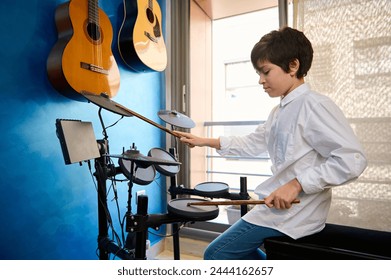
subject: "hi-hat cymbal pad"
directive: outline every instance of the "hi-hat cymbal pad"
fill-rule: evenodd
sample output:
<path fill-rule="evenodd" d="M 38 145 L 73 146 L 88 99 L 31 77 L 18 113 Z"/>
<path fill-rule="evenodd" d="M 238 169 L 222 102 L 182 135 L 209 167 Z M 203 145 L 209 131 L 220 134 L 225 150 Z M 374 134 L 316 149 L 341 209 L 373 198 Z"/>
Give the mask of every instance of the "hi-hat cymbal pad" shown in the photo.
<path fill-rule="evenodd" d="M 160 110 L 158 113 L 159 118 L 166 122 L 167 123 L 177 127 L 184 128 L 193 128 L 196 126 L 195 125 L 194 121 L 187 116 L 181 113 L 174 110 Z"/>

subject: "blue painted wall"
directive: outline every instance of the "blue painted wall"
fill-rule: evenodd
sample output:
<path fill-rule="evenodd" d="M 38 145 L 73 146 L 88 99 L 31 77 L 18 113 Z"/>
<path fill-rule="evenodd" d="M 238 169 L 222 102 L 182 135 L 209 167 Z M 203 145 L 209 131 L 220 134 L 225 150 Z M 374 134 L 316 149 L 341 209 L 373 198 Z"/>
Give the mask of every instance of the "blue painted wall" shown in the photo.
<path fill-rule="evenodd" d="M 55 129 L 56 118 L 77 119 L 93 122 L 96 138 L 102 139 L 102 130 L 98 116 L 98 107 L 92 104 L 70 100 L 54 90 L 47 77 L 46 62 L 49 52 L 57 40 L 57 34 L 54 18 L 55 8 L 64 1 L 60 0 L 31 0 L 27 1 L 1 0 L 0 5 L 0 92 L 1 96 L 0 107 L 0 148 L 0 179 L 0 222 L 0 259 L 97 259 L 97 196 L 93 179 L 86 165 L 65 165 Z M 112 48 L 120 69 L 121 81 L 120 90 L 114 100 L 156 122 L 161 123 L 156 113 L 165 106 L 164 73 L 135 73 L 128 70 L 120 60 L 117 49 Z M 164 134 L 156 128 L 134 117 L 123 119 L 116 125 L 108 130 L 111 153 L 117 154 L 134 143 L 144 155 L 153 147 L 164 147 Z M 149 212 L 158 213 L 165 212 L 165 179 L 156 177 L 156 181 L 147 186 L 135 186 L 132 190 L 146 189 L 149 197 Z M 101 0 L 100 5 L 110 19 L 114 29 L 114 47 L 122 18 L 122 0 Z M 125 214 L 127 198 L 127 183 L 117 183 L 121 213 Z M 118 115 L 105 111 L 103 115 L 105 124 L 110 125 L 119 119 Z M 118 224 L 112 194 L 108 198 L 114 221 Z M 160 237 L 149 235 L 153 244 L 159 241 Z M 161 0 L 159 5 L 164 13 L 165 7 L 165 0 Z"/>

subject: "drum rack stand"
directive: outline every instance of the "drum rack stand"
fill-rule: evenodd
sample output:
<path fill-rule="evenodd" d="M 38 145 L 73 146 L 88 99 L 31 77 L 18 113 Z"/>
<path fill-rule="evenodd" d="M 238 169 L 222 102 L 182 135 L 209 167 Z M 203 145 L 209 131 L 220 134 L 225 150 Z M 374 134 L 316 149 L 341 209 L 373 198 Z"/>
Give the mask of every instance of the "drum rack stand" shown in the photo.
<path fill-rule="evenodd" d="M 157 228 L 164 224 L 174 224 L 195 221 L 169 213 L 165 214 L 147 214 L 148 204 L 148 197 L 144 195 L 138 196 L 137 205 L 137 213 L 132 215 L 131 205 L 133 181 L 129 179 L 128 188 L 128 209 L 126 215 L 126 229 L 127 235 L 124 248 L 115 243 L 108 235 L 108 225 L 107 185 L 107 179 L 111 176 L 121 173 L 120 169 L 110 163 L 107 156 L 109 153 L 109 143 L 108 138 L 101 114 L 101 107 L 99 110 L 99 117 L 103 130 L 104 139 L 97 140 L 101 156 L 95 159 L 95 170 L 94 175 L 97 181 L 98 211 L 98 248 L 100 260 L 108 260 L 110 253 L 124 260 L 146 260 L 146 245 L 148 232 L 148 228 Z M 131 170 L 130 178 L 132 178 L 133 167 L 135 163 L 132 161 L 130 170 Z"/>
<path fill-rule="evenodd" d="M 148 228 L 157 228 L 164 224 L 171 224 L 173 232 L 173 240 L 174 260 L 180 260 L 179 233 L 178 223 L 195 222 L 198 220 L 177 216 L 171 213 L 163 214 L 148 214 L 148 196 L 142 195 L 138 196 L 137 206 L 137 210 L 136 214 L 132 214 L 130 206 L 131 202 L 133 181 L 129 180 L 128 201 L 128 210 L 126 214 L 126 232 L 128 233 L 124 248 L 122 248 L 108 237 L 108 223 L 107 212 L 108 210 L 106 193 L 107 191 L 106 183 L 108 176 L 117 174 L 119 171 L 107 162 L 107 157 L 102 156 L 96 160 L 96 170 L 95 175 L 98 182 L 98 214 L 99 222 L 98 226 L 99 230 L 98 240 L 99 260 L 108 260 L 110 253 L 124 260 L 146 260 L 146 245 L 148 232 Z M 214 196 L 210 198 L 225 198 L 233 200 L 249 199 L 247 188 L 247 177 L 240 177 L 240 193 L 227 193 L 226 195 Z M 178 194 L 185 195 L 191 195 L 206 196 L 194 189 L 187 189 L 176 185 L 176 179 L 173 175 L 171 178 L 171 185 L 169 189 L 172 199 L 176 198 Z M 103 153 L 108 153 L 108 142 L 107 137 L 102 140 L 97 140 Z M 247 214 L 247 205 L 241 205 L 241 215 Z"/>
<path fill-rule="evenodd" d="M 197 219 L 193 220 L 184 217 L 180 217 L 170 213 L 162 214 L 148 214 L 148 196 L 144 195 L 138 196 L 137 205 L 137 213 L 132 215 L 130 207 L 131 191 L 133 183 L 129 181 L 129 191 L 128 210 L 126 214 L 126 231 L 128 234 L 126 240 L 125 246 L 123 249 L 108 237 L 108 222 L 106 214 L 107 212 L 106 185 L 106 179 L 99 178 L 98 181 L 98 201 L 99 229 L 98 244 L 100 260 L 108 260 L 110 252 L 111 253 L 123 260 L 146 260 L 146 245 L 148 232 L 148 228 L 157 228 L 164 224 L 170 224 L 174 225 L 178 223 L 197 221 Z M 100 157 L 99 161 L 105 160 L 105 157 Z"/>
<path fill-rule="evenodd" d="M 171 224 L 173 232 L 173 239 L 174 260 L 180 260 L 179 235 L 179 228 L 178 223 L 195 222 L 199 220 L 191 219 L 177 216 L 171 213 L 163 214 L 148 214 L 148 197 L 144 195 L 137 196 L 137 213 L 132 215 L 131 208 L 132 188 L 133 184 L 132 180 L 129 180 L 128 199 L 128 210 L 126 214 L 126 229 L 127 235 L 124 248 L 115 243 L 108 235 L 108 220 L 107 189 L 106 183 L 109 177 L 121 173 L 120 169 L 109 162 L 109 143 L 108 138 L 101 114 L 102 107 L 99 108 L 99 117 L 103 130 L 104 139 L 97 140 L 101 156 L 95 159 L 95 170 L 94 175 L 97 181 L 98 223 L 98 251 L 100 260 L 108 260 L 110 253 L 124 260 L 146 260 L 146 245 L 148 232 L 148 228 L 157 228 L 164 224 Z M 247 177 L 240 177 L 240 193 L 227 193 L 223 195 L 206 195 L 194 189 L 185 188 L 181 186 L 177 186 L 176 176 L 170 176 L 170 184 L 169 191 L 172 199 L 174 199 L 179 195 L 193 195 L 211 198 L 224 198 L 234 200 L 238 200 L 249 199 L 247 188 Z M 241 205 L 241 215 L 243 216 L 247 211 L 247 205 Z M 175 148 L 170 148 L 170 153 L 176 157 L 176 152 Z M 134 162 L 132 162 L 130 170 L 133 172 Z"/>

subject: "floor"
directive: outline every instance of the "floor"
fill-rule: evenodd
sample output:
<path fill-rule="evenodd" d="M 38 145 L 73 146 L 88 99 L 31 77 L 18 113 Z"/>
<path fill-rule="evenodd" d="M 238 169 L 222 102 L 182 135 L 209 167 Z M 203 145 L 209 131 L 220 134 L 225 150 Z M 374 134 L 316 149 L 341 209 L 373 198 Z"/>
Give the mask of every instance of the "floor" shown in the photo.
<path fill-rule="evenodd" d="M 205 249 L 208 246 L 209 242 L 185 237 L 180 237 L 180 260 L 202 260 Z M 174 260 L 173 243 L 173 237 L 167 237 L 162 241 L 158 243 L 160 244 L 154 246 L 150 253 L 147 252 L 147 259 Z M 215 219 L 211 221 L 213 222 L 225 224 L 232 224 L 240 218 L 240 210 L 229 207 L 220 207 L 219 216 Z"/>
<path fill-rule="evenodd" d="M 205 249 L 208 244 L 207 242 L 186 238 L 180 237 L 180 260 L 201 260 L 203 257 L 203 253 Z M 173 245 L 172 238 L 167 238 L 162 242 L 164 242 L 164 246 L 162 251 L 156 255 L 155 259 L 162 260 L 174 260 Z"/>

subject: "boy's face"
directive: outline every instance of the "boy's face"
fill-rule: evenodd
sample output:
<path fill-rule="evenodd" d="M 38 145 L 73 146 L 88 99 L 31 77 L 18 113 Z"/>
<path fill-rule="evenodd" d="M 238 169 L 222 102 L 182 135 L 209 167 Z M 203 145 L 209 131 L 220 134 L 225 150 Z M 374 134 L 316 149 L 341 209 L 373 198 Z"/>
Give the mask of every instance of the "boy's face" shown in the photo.
<path fill-rule="evenodd" d="M 262 62 L 258 62 L 258 69 L 257 73 L 259 74 L 259 84 L 263 86 L 264 91 L 271 97 L 284 97 L 295 88 L 299 85 L 298 83 L 300 80 L 296 76 L 294 71 L 290 71 L 289 73 L 285 72 L 282 68 L 277 65 L 273 64 L 268 61 L 264 61 Z"/>

